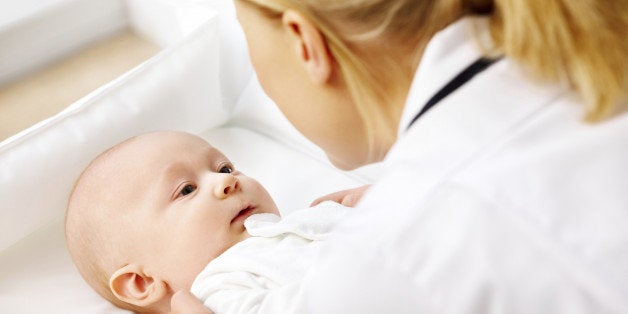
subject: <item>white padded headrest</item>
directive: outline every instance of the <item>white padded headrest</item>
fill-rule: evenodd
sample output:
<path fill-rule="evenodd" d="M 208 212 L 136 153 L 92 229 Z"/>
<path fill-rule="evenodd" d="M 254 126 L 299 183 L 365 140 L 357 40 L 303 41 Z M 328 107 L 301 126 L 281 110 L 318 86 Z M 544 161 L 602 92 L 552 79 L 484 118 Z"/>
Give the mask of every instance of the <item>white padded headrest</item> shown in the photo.
<path fill-rule="evenodd" d="M 213 16 L 186 37 L 122 77 L 106 85 L 59 114 L 1 143 L 0 150 L 0 251 L 63 214 L 68 193 L 81 170 L 100 152 L 116 143 L 133 135 L 159 129 L 171 129 L 198 133 L 210 127 L 224 123 L 229 118 L 229 109 L 224 105 L 220 90 L 219 70 L 219 44 L 217 34 L 217 18 Z"/>

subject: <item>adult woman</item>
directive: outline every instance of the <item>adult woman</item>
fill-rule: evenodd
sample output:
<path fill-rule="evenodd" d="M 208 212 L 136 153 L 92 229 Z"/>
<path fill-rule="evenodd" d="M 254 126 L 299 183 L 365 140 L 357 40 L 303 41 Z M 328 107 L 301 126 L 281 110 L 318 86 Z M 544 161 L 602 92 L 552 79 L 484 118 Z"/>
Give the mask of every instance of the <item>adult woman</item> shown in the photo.
<path fill-rule="evenodd" d="M 628 44 L 623 33 L 628 27 L 628 4 L 622 0 L 597 1 L 543 0 L 450 0 L 428 1 L 404 0 L 236 0 L 239 18 L 247 36 L 251 57 L 263 87 L 298 130 L 324 149 L 333 163 L 342 169 L 349 169 L 385 158 L 390 172 L 366 194 L 355 213 L 338 231 L 334 242 L 321 255 L 320 262 L 302 284 L 303 310 L 326 313 L 344 312 L 624 312 L 628 311 L 628 252 L 626 177 L 628 173 L 628 115 L 622 113 L 625 107 Z"/>

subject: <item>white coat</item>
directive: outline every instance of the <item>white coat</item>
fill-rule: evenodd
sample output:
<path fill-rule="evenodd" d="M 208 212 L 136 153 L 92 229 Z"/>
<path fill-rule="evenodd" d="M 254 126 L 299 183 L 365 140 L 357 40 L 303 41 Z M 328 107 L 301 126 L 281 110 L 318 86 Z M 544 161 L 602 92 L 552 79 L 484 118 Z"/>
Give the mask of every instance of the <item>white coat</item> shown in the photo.
<path fill-rule="evenodd" d="M 430 42 L 416 74 L 401 121 L 398 141 L 386 158 L 387 172 L 379 183 L 375 185 L 327 243 L 302 285 L 303 301 L 311 313 L 628 313 L 628 113 L 596 124 L 583 123 L 584 108 L 576 93 L 565 84 L 540 84 L 530 79 L 518 65 L 506 58 L 496 63 L 444 99 L 406 131 L 407 123 L 439 89 L 481 55 L 475 44 L 483 32 L 473 33 L 472 23 L 483 25 L 481 20 L 464 19 L 443 30 Z"/>

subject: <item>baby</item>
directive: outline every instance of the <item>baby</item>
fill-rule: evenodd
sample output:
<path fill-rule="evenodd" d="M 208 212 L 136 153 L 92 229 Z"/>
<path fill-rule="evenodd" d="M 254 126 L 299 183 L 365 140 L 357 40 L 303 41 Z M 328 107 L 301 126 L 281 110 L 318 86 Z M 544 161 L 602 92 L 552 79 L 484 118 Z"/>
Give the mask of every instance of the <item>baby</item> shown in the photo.
<path fill-rule="evenodd" d="M 343 206 L 330 202 L 296 212 L 283 219 L 279 219 L 279 211 L 267 191 L 256 181 L 238 171 L 224 155 L 197 136 L 180 132 L 155 132 L 131 138 L 111 148 L 99 156 L 86 168 L 77 181 L 69 199 L 66 220 L 66 239 L 71 256 L 83 278 L 102 296 L 117 306 L 138 313 L 169 313 L 171 296 L 178 290 L 190 290 L 217 314 L 234 311 L 287 312 L 296 291 L 295 286 L 307 268 L 319 245 L 345 211 Z"/>

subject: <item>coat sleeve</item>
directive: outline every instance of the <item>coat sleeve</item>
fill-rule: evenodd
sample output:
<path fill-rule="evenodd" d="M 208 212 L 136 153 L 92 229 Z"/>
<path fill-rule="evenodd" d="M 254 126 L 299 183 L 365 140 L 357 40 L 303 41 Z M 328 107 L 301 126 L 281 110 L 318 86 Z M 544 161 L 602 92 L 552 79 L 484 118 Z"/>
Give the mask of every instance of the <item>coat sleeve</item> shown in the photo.
<path fill-rule="evenodd" d="M 573 256 L 568 249 L 535 223 L 511 208 L 507 210 L 498 206 L 488 198 L 477 194 L 464 187 L 449 183 L 422 200 L 390 208 L 390 198 L 377 198 L 384 200 L 378 204 L 374 196 L 369 200 L 368 205 L 356 209 L 360 214 L 347 219 L 323 249 L 316 264 L 307 275 L 303 283 L 303 301 L 308 313 L 604 313 L 623 311 L 621 297 L 595 276 L 590 267 Z M 380 208 L 368 208 L 373 205 Z"/>

